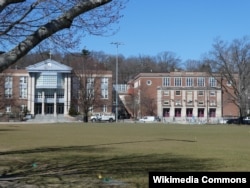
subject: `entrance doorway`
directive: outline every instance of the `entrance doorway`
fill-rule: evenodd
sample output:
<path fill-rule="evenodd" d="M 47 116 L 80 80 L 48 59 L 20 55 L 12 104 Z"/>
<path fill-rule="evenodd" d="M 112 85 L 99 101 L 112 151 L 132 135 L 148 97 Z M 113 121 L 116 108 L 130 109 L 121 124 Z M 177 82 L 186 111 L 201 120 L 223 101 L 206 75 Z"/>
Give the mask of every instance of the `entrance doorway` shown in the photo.
<path fill-rule="evenodd" d="M 193 109 L 191 108 L 187 108 L 186 111 L 186 116 L 188 117 L 192 117 L 193 115 Z"/>
<path fill-rule="evenodd" d="M 41 114 L 42 112 L 42 104 L 40 103 L 35 103 L 35 114 Z"/>
<path fill-rule="evenodd" d="M 168 108 L 164 108 L 163 111 L 163 117 L 170 117 L 170 109 Z"/>
<path fill-rule="evenodd" d="M 57 106 L 57 114 L 63 114 L 64 112 L 64 104 L 62 103 L 58 103 Z"/>
<path fill-rule="evenodd" d="M 54 112 L 54 104 L 52 103 L 46 103 L 45 106 L 45 114 L 53 114 Z"/>

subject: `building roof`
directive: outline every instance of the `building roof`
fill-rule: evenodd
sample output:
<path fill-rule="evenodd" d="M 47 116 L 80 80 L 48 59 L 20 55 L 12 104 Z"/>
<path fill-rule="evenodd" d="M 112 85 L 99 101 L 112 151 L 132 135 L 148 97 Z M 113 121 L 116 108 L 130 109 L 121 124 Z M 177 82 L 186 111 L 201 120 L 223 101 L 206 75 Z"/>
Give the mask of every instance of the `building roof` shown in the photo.
<path fill-rule="evenodd" d="M 207 76 L 205 77 L 212 76 L 217 76 L 215 75 L 222 76 L 218 73 L 213 73 L 212 75 L 207 72 L 197 71 L 174 71 L 170 72 L 154 73 L 140 73 L 135 76 L 132 80 L 136 80 L 140 78 L 145 78 L 162 77 L 174 77 L 178 76 L 185 77 L 192 77 L 203 76 L 201 77 Z"/>
<path fill-rule="evenodd" d="M 2 72 L 5 74 L 28 74 L 27 70 L 23 69 L 6 69 Z"/>
<path fill-rule="evenodd" d="M 26 67 L 26 70 L 29 72 L 39 72 L 52 71 L 66 73 L 70 73 L 72 70 L 72 68 L 63 64 L 60 63 L 51 59 L 47 59 L 47 60 L 42 61 L 30 66 Z"/>

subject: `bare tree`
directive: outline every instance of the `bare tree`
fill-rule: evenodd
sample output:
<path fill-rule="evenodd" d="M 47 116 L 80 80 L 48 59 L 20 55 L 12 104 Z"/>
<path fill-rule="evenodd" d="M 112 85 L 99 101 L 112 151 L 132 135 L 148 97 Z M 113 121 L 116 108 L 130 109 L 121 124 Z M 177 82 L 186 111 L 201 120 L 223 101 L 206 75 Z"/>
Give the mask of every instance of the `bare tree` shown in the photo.
<path fill-rule="evenodd" d="M 220 78 L 216 81 L 220 82 L 223 88 L 223 92 L 225 92 L 225 96 L 227 96 L 227 101 L 234 103 L 238 107 L 239 111 L 239 117 L 246 115 L 247 111 L 246 107 L 248 95 L 250 91 L 250 77 L 249 73 L 250 69 L 250 40 L 246 36 L 241 39 L 236 39 L 230 44 L 218 39 L 215 42 L 213 46 L 213 50 L 210 57 L 207 61 L 212 69 L 211 72 L 213 76 L 216 71 L 216 75 L 221 74 Z M 223 84 L 223 82 L 227 84 Z"/>
<path fill-rule="evenodd" d="M 0 108 L 1 116 L 5 118 L 13 117 L 14 118 L 19 118 L 19 116 L 21 113 L 21 101 L 17 99 L 19 99 L 20 98 L 19 93 L 19 89 L 21 88 L 16 87 L 12 88 L 12 86 L 11 86 L 14 79 L 11 75 L 10 77 L 9 75 L 10 74 L 5 72 L 0 74 Z M 11 111 L 10 111 L 6 113 L 7 107 L 11 108 Z"/>
<path fill-rule="evenodd" d="M 153 94 L 149 92 L 148 88 L 145 83 L 141 82 L 141 84 L 139 88 L 140 90 L 140 95 L 139 99 L 141 116 L 150 115 L 150 116 L 154 116 L 158 113 L 155 110 L 157 109 L 156 98 Z"/>
<path fill-rule="evenodd" d="M 40 46 L 49 40 L 51 44 L 55 44 L 58 48 L 61 46 L 69 48 L 73 48 L 75 45 L 79 44 L 80 38 L 87 34 L 101 35 L 111 30 L 108 26 L 112 23 L 116 23 L 121 16 L 120 11 L 124 6 L 126 0 L 48 0 L 2 0 L 0 4 L 0 18 L 1 22 L 0 27 L 0 49 L 5 52 L 0 55 L 0 72 L 2 71 L 14 63 L 33 49 L 39 45 Z M 114 30 L 113 31 L 108 33 L 113 35 Z"/>
<path fill-rule="evenodd" d="M 73 94 L 72 98 L 73 102 L 76 106 L 78 106 L 80 112 L 83 116 L 83 118 L 84 122 L 88 122 L 88 118 L 89 112 L 93 111 L 94 110 L 99 110 L 101 109 L 103 105 L 105 105 L 111 109 L 112 101 L 112 97 L 110 97 L 110 100 L 102 100 L 100 99 L 105 98 L 102 93 L 101 89 L 101 80 L 107 72 L 107 71 L 100 70 L 98 66 L 97 65 L 96 68 L 92 67 L 98 64 L 95 62 L 93 58 L 90 56 L 90 52 L 88 50 L 84 49 L 82 52 L 81 62 L 77 62 L 79 63 L 73 65 L 74 69 L 73 74 Z M 111 71 L 108 72 L 111 74 Z"/>
<path fill-rule="evenodd" d="M 158 62 L 159 72 L 167 72 L 174 71 L 176 69 L 180 69 L 180 62 L 181 62 L 180 58 L 177 57 L 175 53 L 166 51 L 164 52 L 162 52 L 158 54 L 156 58 L 156 62 Z"/>
<path fill-rule="evenodd" d="M 196 71 L 207 72 L 211 72 L 210 67 L 209 63 L 208 65 L 207 63 L 204 59 L 204 61 L 192 60 L 187 60 L 185 63 L 186 68 L 184 69 L 187 71 Z"/>
<path fill-rule="evenodd" d="M 2 114 L 5 109 L 5 94 L 4 96 L 5 92 L 5 78 L 4 74 L 1 73 L 0 76 L 0 111 Z"/>
<path fill-rule="evenodd" d="M 125 96 L 125 102 L 126 100 L 125 104 L 124 104 L 128 112 L 132 118 L 136 119 L 139 111 L 139 98 L 138 93 L 132 85 L 131 85 L 128 90 L 128 95 Z"/>

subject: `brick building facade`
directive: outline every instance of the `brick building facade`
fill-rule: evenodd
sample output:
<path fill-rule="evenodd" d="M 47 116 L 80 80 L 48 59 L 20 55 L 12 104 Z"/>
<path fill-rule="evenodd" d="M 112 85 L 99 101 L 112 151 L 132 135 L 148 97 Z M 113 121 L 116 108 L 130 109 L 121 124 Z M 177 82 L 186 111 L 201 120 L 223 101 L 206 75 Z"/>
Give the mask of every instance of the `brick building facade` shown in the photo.
<path fill-rule="evenodd" d="M 134 105 L 129 105 L 135 107 L 129 110 L 133 115 L 135 117 L 140 117 L 148 115 L 160 116 L 163 120 L 170 121 L 179 120 L 190 121 L 194 120 L 204 122 L 211 121 L 217 121 L 223 117 L 234 117 L 239 115 L 237 106 L 232 102 L 224 90 L 221 84 L 226 84 L 226 81 L 221 82 L 222 78 L 218 74 L 215 78 L 205 72 L 184 72 L 174 71 L 176 72 L 162 73 L 140 73 L 130 82 L 128 91 L 129 95 L 137 100 L 133 100 Z M 230 85 L 225 85 L 223 86 L 228 87 L 227 92 L 230 91 Z"/>
<path fill-rule="evenodd" d="M 229 83 L 218 75 L 214 77 L 205 72 L 192 72 L 176 71 L 165 73 L 141 73 L 134 77 L 126 86 L 126 91 L 122 90 L 119 94 L 120 100 L 131 117 L 138 118 L 148 115 L 158 116 L 165 121 L 184 121 L 215 122 L 224 117 L 235 117 L 239 115 L 238 108 L 233 102 L 229 94 L 234 92 Z M 7 69 L 2 73 L 1 86 L 3 87 L 1 95 L 0 114 L 9 114 L 21 112 L 26 109 L 34 116 L 38 114 L 41 115 L 51 114 L 55 116 L 59 114 L 68 115 L 71 107 L 74 106 L 77 112 L 82 112 L 78 102 L 80 98 L 79 91 L 80 87 L 79 76 L 76 75 L 77 71 L 72 72 L 72 68 L 50 59 L 26 67 L 26 69 Z M 114 112 L 112 73 L 111 71 L 106 71 L 92 72 L 91 74 L 81 73 L 78 69 L 78 74 L 85 77 L 86 87 L 95 97 L 95 103 L 91 110 L 93 113 L 98 112 L 110 113 Z M 96 89 L 92 91 L 88 88 L 94 84 Z"/>
<path fill-rule="evenodd" d="M 1 75 L 1 95 L 0 114 L 21 114 L 25 109 L 32 115 L 45 115 L 50 114 L 56 116 L 59 114 L 68 115 L 70 108 L 75 104 L 74 108 L 80 111 L 80 109 L 77 103 L 72 103 L 73 96 L 77 96 L 81 88 L 79 84 L 77 85 L 74 80 L 74 75 L 71 67 L 65 65 L 50 59 L 29 66 L 24 69 L 6 69 Z M 86 77 L 86 81 L 95 80 L 95 85 L 91 82 L 87 83 L 92 86 L 98 88 L 99 93 L 95 91 L 95 97 L 98 98 L 98 105 L 92 107 L 92 112 L 103 112 L 112 113 L 112 71 L 103 71 L 99 74 L 92 74 L 91 78 Z"/>

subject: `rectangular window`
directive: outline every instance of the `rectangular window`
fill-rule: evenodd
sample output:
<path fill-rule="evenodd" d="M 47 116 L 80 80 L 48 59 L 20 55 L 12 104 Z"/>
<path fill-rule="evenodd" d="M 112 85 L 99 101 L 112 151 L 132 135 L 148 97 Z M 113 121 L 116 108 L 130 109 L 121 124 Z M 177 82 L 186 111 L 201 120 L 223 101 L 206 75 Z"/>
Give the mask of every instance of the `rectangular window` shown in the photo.
<path fill-rule="evenodd" d="M 57 89 L 57 98 L 64 98 L 64 90 L 62 89 Z"/>
<path fill-rule="evenodd" d="M 198 95 L 200 96 L 203 96 L 204 95 L 204 91 L 200 91 L 202 90 L 198 91 Z"/>
<path fill-rule="evenodd" d="M 209 95 L 210 93 L 210 96 L 215 96 L 215 91 L 210 91 Z"/>
<path fill-rule="evenodd" d="M 169 100 L 165 100 L 163 103 L 163 105 L 170 105 Z"/>
<path fill-rule="evenodd" d="M 87 88 L 87 92 L 86 90 L 87 94 L 86 92 L 86 98 L 90 99 L 94 97 L 94 89 L 90 88 Z"/>
<path fill-rule="evenodd" d="M 12 84 L 13 78 L 11 76 L 7 76 L 6 78 L 5 76 L 5 86 L 4 84 L 5 90 L 4 88 L 5 92 L 4 90 L 5 98 L 12 98 Z"/>
<path fill-rule="evenodd" d="M 38 74 L 36 78 L 36 88 L 57 88 L 57 73 L 53 72 L 49 72 L 51 73 Z"/>
<path fill-rule="evenodd" d="M 93 98 L 94 96 L 94 78 L 87 78 L 87 86 L 86 91 L 87 89 L 86 93 L 87 91 L 86 95 L 86 98 Z"/>
<path fill-rule="evenodd" d="M 92 86 L 94 85 L 94 78 L 87 78 L 87 83 Z"/>
<path fill-rule="evenodd" d="M 27 84 L 27 76 L 21 76 L 20 79 L 20 84 Z"/>
<path fill-rule="evenodd" d="M 216 117 L 216 109 L 209 109 L 209 117 Z"/>
<path fill-rule="evenodd" d="M 27 111 L 27 106 L 25 105 L 21 105 L 20 108 L 21 112 L 23 112 Z"/>
<path fill-rule="evenodd" d="M 46 89 L 45 91 L 44 89 L 44 94 L 45 98 L 54 98 L 54 93 L 55 93 L 54 89 Z"/>
<path fill-rule="evenodd" d="M 27 98 L 27 88 L 20 87 L 19 90 L 19 94 L 20 98 L 25 99 Z"/>
<path fill-rule="evenodd" d="M 21 76 L 19 80 L 19 97 L 23 99 L 27 98 L 27 77 L 25 76 Z"/>
<path fill-rule="evenodd" d="M 204 111 L 206 111 L 202 108 L 199 108 L 198 111 L 198 117 L 204 117 Z"/>
<path fill-rule="evenodd" d="M 181 94 L 181 91 L 175 91 L 175 95 L 178 96 L 182 95 Z"/>
<path fill-rule="evenodd" d="M 101 97 L 105 99 L 108 99 L 108 78 L 107 77 L 103 77 L 102 79 L 101 77 Z"/>
<path fill-rule="evenodd" d="M 175 108 L 175 117 L 181 117 L 181 109 L 177 108 L 176 110 Z"/>
<path fill-rule="evenodd" d="M 186 86 L 188 87 L 192 87 L 193 85 L 193 78 L 189 78 L 191 77 L 187 78 L 186 79 Z"/>
<path fill-rule="evenodd" d="M 164 79 L 163 77 L 163 86 L 170 86 L 170 78 L 169 77 L 165 77 Z"/>
<path fill-rule="evenodd" d="M 164 91 L 164 96 L 169 96 L 169 91 Z"/>
<path fill-rule="evenodd" d="M 12 84 L 13 78 L 10 76 L 6 76 L 5 79 L 5 83 L 8 84 Z"/>
<path fill-rule="evenodd" d="M 216 87 L 217 85 L 217 81 L 214 77 L 210 77 L 209 80 L 209 86 L 212 87 Z"/>
<path fill-rule="evenodd" d="M 204 105 L 204 101 L 198 101 L 198 105 Z"/>
<path fill-rule="evenodd" d="M 120 92 L 126 93 L 127 91 L 127 85 L 125 84 L 118 84 L 113 86 L 114 88 L 117 87 L 116 89 L 119 93 Z M 107 86 L 108 86 L 108 85 L 107 84 Z"/>
<path fill-rule="evenodd" d="M 5 98 L 12 98 L 12 88 L 5 88 Z"/>
<path fill-rule="evenodd" d="M 216 101 L 214 100 L 210 100 L 210 106 L 216 106 Z"/>
<path fill-rule="evenodd" d="M 107 85 L 108 85 L 108 78 L 107 77 L 103 77 L 102 79 L 101 77 L 101 83 Z"/>
<path fill-rule="evenodd" d="M 38 89 L 37 89 L 35 93 L 35 98 L 40 98 L 41 100 L 42 96 L 42 90 Z"/>
<path fill-rule="evenodd" d="M 107 112 L 108 111 L 107 106 L 108 105 L 103 105 L 103 112 Z"/>
<path fill-rule="evenodd" d="M 175 103 L 176 106 L 181 106 L 181 100 L 176 100 Z"/>
<path fill-rule="evenodd" d="M 198 77 L 197 82 L 198 87 L 204 87 L 205 85 L 205 78 L 203 77 Z"/>
<path fill-rule="evenodd" d="M 101 93 L 102 98 L 107 99 L 108 99 L 108 90 L 107 89 L 103 89 L 102 88 Z"/>
<path fill-rule="evenodd" d="M 11 107 L 12 106 L 8 105 L 6 107 L 6 113 L 10 113 L 11 111 Z"/>
<path fill-rule="evenodd" d="M 176 78 L 174 78 L 174 85 L 177 86 L 182 86 L 182 81 L 180 77 Z"/>

